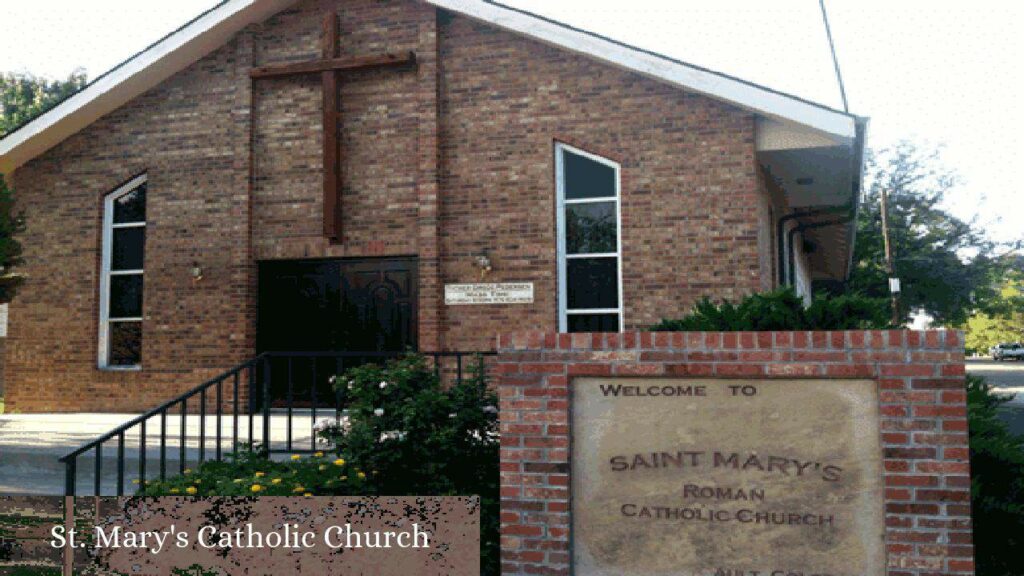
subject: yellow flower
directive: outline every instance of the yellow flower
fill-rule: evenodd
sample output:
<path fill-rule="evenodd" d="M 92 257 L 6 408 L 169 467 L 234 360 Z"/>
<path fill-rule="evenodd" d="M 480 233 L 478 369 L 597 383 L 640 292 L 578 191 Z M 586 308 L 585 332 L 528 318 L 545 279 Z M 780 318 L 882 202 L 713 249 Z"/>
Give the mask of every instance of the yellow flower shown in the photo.
<path fill-rule="evenodd" d="M 202 479 L 200 478 L 196 478 L 198 479 L 194 480 L 194 484 L 200 484 L 202 483 Z"/>
<path fill-rule="evenodd" d="M 306 491 L 305 490 L 305 488 L 300 485 L 301 486 L 296 486 L 293 490 L 294 493 L 298 493 Z"/>
<path fill-rule="evenodd" d="M 377 475 L 380 473 L 376 470 L 374 470 L 373 469 L 372 474 L 376 476 Z"/>
<path fill-rule="evenodd" d="M 169 492 L 176 494 L 180 492 L 181 491 L 177 488 L 173 488 L 169 490 L 171 491 Z"/>
<path fill-rule="evenodd" d="M 308 498 L 312 497 L 312 494 L 307 492 L 307 493 L 304 494 L 304 497 Z"/>
<path fill-rule="evenodd" d="M 342 475 L 340 478 L 340 480 L 344 481 L 348 479 L 348 476 L 346 475 Z"/>
<path fill-rule="evenodd" d="M 276 485 L 277 483 L 278 485 L 281 481 L 281 479 L 279 478 L 273 478 L 271 482 Z"/>
<path fill-rule="evenodd" d="M 325 465 L 321 465 L 318 467 L 319 471 L 323 471 L 326 470 L 327 466 Z"/>
<path fill-rule="evenodd" d="M 138 484 L 141 482 L 137 479 L 133 479 L 132 482 L 134 484 Z"/>
<path fill-rule="evenodd" d="M 301 459 L 301 455 L 295 454 L 291 456 L 291 460 L 296 461 L 297 461 Z"/>
<path fill-rule="evenodd" d="M 255 484 L 251 487 L 251 491 L 255 493 L 259 492 L 263 489 L 261 485 L 259 484 Z"/>
<path fill-rule="evenodd" d="M 342 458 L 339 458 L 332 463 L 336 466 L 342 466 L 344 465 L 346 461 Z"/>
<path fill-rule="evenodd" d="M 259 478 L 260 477 L 264 477 L 266 473 L 259 471 L 255 473 L 255 477 Z"/>
<path fill-rule="evenodd" d="M 192 470 L 187 468 L 182 472 L 186 475 L 190 474 Z"/>
<path fill-rule="evenodd" d="M 320 458 L 324 456 L 324 453 L 319 451 L 314 454 L 314 455 L 316 458 Z"/>
<path fill-rule="evenodd" d="M 186 489 L 187 494 L 188 493 L 193 495 L 197 493 L 197 488 L 193 486 L 191 486 Z"/>
<path fill-rule="evenodd" d="M 241 483 L 243 479 L 237 478 L 232 481 L 235 483 Z"/>
<path fill-rule="evenodd" d="M 364 472 L 360 471 L 357 474 L 358 478 L 360 479 L 364 479 L 366 478 L 366 474 Z"/>

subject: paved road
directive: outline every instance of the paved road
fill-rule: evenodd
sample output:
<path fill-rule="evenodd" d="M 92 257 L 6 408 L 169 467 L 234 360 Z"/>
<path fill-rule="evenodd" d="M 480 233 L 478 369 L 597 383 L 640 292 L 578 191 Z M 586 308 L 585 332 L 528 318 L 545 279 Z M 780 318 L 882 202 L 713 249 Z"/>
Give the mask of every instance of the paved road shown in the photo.
<path fill-rule="evenodd" d="M 1024 361 L 1015 361 L 997 362 L 990 360 L 969 359 L 966 364 L 968 372 L 982 376 L 999 391 L 1009 394 L 1015 394 L 1014 399 L 1003 407 L 1003 413 L 1012 430 L 1017 434 L 1024 435 Z"/>

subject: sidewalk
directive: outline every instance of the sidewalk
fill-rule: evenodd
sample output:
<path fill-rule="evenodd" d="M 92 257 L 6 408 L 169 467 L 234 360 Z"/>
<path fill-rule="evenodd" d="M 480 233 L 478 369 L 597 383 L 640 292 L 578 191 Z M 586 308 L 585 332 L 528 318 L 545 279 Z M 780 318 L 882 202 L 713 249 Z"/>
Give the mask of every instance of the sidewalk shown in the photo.
<path fill-rule="evenodd" d="M 76 414 L 0 414 L 0 495 L 64 495 L 65 467 L 58 459 L 133 418 L 136 414 L 108 414 L 80 413 Z M 151 480 L 159 478 L 161 437 L 160 420 L 157 416 L 146 425 L 146 477 Z M 131 494 L 137 486 L 132 481 L 139 478 L 139 428 L 135 427 L 125 434 L 125 494 Z M 168 414 L 166 435 L 167 475 L 174 475 L 180 470 L 181 420 L 179 415 Z M 116 437 L 103 444 L 102 495 L 116 495 L 118 442 Z M 298 450 L 311 448 L 313 419 L 310 410 L 294 410 L 292 425 L 292 447 Z M 185 428 L 186 467 L 194 467 L 198 464 L 200 448 L 200 417 L 187 416 Z M 94 488 L 95 452 L 89 451 L 78 458 L 76 480 L 79 494 L 92 494 Z M 283 411 L 273 411 L 271 419 L 271 444 L 274 449 L 286 449 L 288 436 L 287 418 Z M 205 458 L 210 461 L 216 457 L 217 441 L 217 416 L 206 416 Z M 233 449 L 233 419 L 226 414 L 222 419 L 221 451 L 225 455 Z M 249 419 L 245 416 L 239 416 L 238 442 L 247 442 L 249 438 Z M 262 416 L 255 415 L 252 422 L 255 439 L 262 440 Z M 318 409 L 316 421 L 336 417 L 333 410 Z"/>

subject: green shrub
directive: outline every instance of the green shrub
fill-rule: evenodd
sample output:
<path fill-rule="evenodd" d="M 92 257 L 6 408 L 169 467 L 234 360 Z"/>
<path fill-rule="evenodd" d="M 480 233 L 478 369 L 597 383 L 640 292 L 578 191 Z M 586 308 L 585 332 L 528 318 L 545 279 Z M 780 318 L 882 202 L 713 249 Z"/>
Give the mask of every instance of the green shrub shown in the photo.
<path fill-rule="evenodd" d="M 185 474 L 169 478 L 165 481 L 149 481 L 140 492 L 146 495 L 248 496 L 257 495 L 282 496 L 326 495 L 371 495 L 380 493 L 373 479 L 374 471 L 364 471 L 346 460 L 322 452 L 306 457 L 295 455 L 293 460 L 283 461 L 268 460 L 258 447 L 254 450 L 242 447 L 234 453 L 226 455 L 225 461 L 207 461 L 194 470 L 186 469 Z"/>
<path fill-rule="evenodd" d="M 147 495 L 437 495 L 478 495 L 481 499 L 481 571 L 485 574 L 499 574 L 499 454 L 497 396 L 489 387 L 484 373 L 478 372 L 461 382 L 445 388 L 422 356 L 410 355 L 381 366 L 371 365 L 354 368 L 337 378 L 337 385 L 348 397 L 349 418 L 343 425 L 329 420 L 318 425 L 323 452 L 304 457 L 296 455 L 285 461 L 270 461 L 258 450 L 239 449 L 224 462 L 207 462 L 196 469 L 163 482 L 150 482 L 139 491 Z"/>
<path fill-rule="evenodd" d="M 1011 396 L 995 394 L 983 378 L 968 374 L 967 381 L 972 487 L 972 514 L 973 518 L 976 567 L 978 576 L 1014 576 L 1024 574 L 1024 499 L 1024 437 L 1013 435 L 998 415 L 998 408 L 1009 400 Z"/>
<path fill-rule="evenodd" d="M 650 329 L 654 331 L 764 331 L 884 329 L 889 327 L 886 300 L 854 295 L 830 296 L 819 296 L 814 298 L 810 306 L 805 307 L 804 302 L 790 286 L 774 291 L 749 295 L 737 304 L 724 301 L 716 303 L 707 298 L 702 299 L 693 308 L 690 314 L 679 319 L 664 319 Z"/>

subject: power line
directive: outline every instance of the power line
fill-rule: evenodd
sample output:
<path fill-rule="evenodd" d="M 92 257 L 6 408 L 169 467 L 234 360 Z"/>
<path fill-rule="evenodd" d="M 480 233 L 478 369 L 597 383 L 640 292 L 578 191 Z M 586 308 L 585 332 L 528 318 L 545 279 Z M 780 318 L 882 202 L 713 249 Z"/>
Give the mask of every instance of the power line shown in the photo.
<path fill-rule="evenodd" d="M 844 111 L 849 113 L 849 108 L 844 84 L 840 68 L 830 27 L 824 0 L 819 0 L 822 15 L 836 74 L 843 103 Z"/>

